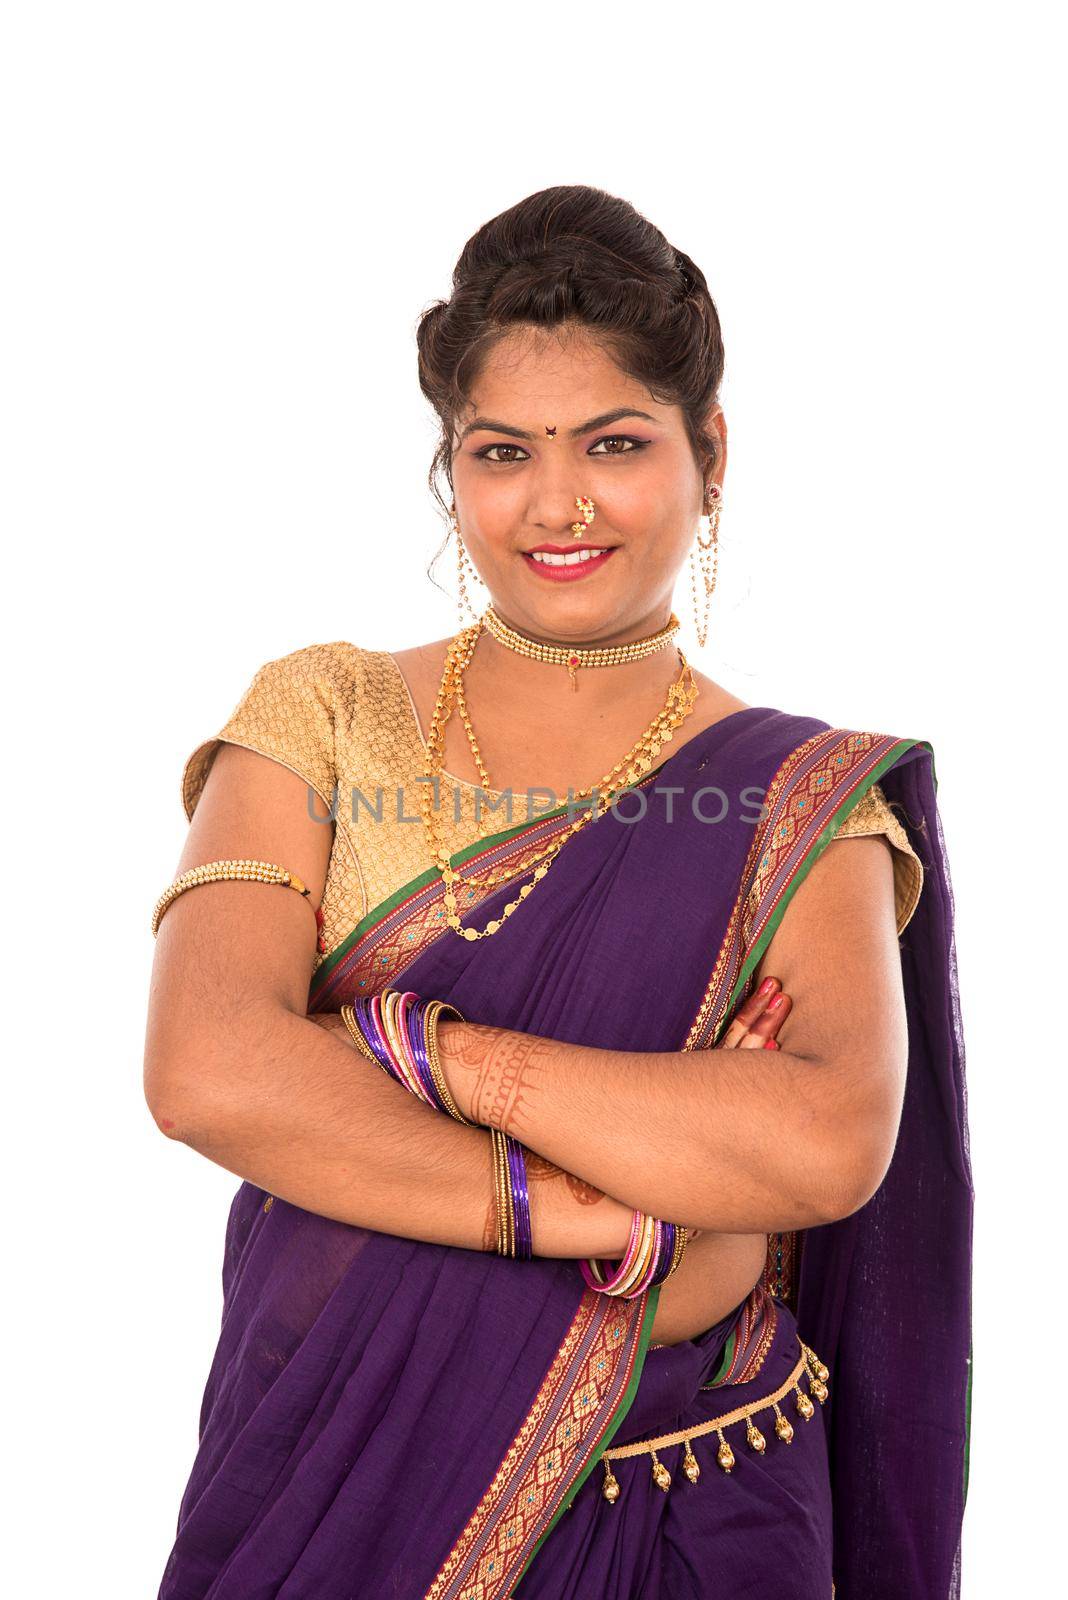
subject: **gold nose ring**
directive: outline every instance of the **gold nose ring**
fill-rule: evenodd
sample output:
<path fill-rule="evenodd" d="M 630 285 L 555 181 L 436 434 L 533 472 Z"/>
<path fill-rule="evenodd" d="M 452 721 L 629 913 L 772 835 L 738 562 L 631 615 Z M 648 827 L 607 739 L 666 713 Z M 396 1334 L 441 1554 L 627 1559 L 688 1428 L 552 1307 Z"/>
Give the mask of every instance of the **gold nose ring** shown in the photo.
<path fill-rule="evenodd" d="M 576 538 L 580 537 L 595 517 L 594 502 L 590 498 L 583 496 L 578 496 L 575 503 L 581 515 L 582 520 L 571 524 L 571 531 Z"/>

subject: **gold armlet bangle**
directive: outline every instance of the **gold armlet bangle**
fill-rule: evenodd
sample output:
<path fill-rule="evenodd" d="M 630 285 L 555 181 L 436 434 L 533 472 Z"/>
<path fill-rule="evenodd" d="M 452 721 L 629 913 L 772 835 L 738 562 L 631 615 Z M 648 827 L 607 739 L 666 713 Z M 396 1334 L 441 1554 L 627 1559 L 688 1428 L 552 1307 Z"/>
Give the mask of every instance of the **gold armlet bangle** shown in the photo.
<path fill-rule="evenodd" d="M 152 914 L 151 931 L 156 937 L 163 916 L 176 899 L 188 890 L 207 883 L 222 881 L 248 881 L 279 885 L 292 889 L 311 903 L 310 890 L 297 875 L 274 864 L 255 860 L 237 860 L 229 859 L 207 863 L 190 869 L 173 882 L 157 901 Z M 323 937 L 323 914 L 321 908 L 313 908 L 316 922 L 317 936 L 316 945 L 319 953 L 325 953 L 325 943 Z"/>

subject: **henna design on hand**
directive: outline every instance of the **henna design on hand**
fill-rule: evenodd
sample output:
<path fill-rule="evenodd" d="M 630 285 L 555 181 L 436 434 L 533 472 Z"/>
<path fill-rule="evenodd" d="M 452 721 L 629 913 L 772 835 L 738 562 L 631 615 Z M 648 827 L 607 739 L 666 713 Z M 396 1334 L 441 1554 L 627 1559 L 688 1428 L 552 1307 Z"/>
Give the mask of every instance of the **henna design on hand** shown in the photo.
<path fill-rule="evenodd" d="M 523 1140 L 531 1096 L 536 1092 L 540 1059 L 554 1048 L 553 1041 L 489 1025 L 453 1022 L 443 1022 L 438 1035 L 442 1067 L 459 1106 L 479 1125 L 491 1126 Z"/>
<path fill-rule="evenodd" d="M 605 1198 L 605 1192 L 560 1167 L 546 1158 L 528 1149 L 525 1154 L 528 1185 L 563 1178 L 570 1194 L 580 1205 L 594 1205 Z"/>
<path fill-rule="evenodd" d="M 582 1205 L 594 1205 L 605 1198 L 605 1192 L 569 1172 L 566 1176 L 567 1186 L 574 1199 Z"/>
<path fill-rule="evenodd" d="M 526 1119 L 531 1096 L 536 1092 L 539 1060 L 553 1048 L 552 1042 L 526 1035 L 494 1029 L 483 1043 L 483 1057 L 477 1077 L 473 1098 L 474 1118 L 480 1122 L 496 1127 L 522 1140 L 528 1124 Z"/>

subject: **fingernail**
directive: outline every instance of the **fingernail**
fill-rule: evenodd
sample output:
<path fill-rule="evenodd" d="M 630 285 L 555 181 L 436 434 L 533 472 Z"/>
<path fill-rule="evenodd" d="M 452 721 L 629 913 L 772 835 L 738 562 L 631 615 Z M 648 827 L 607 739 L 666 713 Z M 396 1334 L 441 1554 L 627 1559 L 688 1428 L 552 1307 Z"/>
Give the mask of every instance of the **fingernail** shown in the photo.
<path fill-rule="evenodd" d="M 763 1048 L 766 1049 L 771 1049 L 775 1050 L 780 1048 L 776 1040 L 772 1038 L 770 1038 L 765 1041 Z"/>
<path fill-rule="evenodd" d="M 758 991 L 761 995 L 765 995 L 771 992 L 775 985 L 775 980 L 771 978 L 766 978 L 761 984 Z"/>
<path fill-rule="evenodd" d="M 783 996 L 780 992 L 770 1003 L 768 1009 L 778 1009 L 783 1004 Z"/>

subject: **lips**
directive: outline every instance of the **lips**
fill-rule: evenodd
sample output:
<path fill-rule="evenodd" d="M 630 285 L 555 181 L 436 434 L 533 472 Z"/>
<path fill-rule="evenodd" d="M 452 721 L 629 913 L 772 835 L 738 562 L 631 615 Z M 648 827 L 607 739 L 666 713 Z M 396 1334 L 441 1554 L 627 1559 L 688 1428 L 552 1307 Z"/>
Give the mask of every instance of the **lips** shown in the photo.
<path fill-rule="evenodd" d="M 554 556 L 556 560 L 535 560 L 535 552 L 522 552 L 522 558 L 529 569 L 541 577 L 553 581 L 576 581 L 602 569 L 610 559 L 616 547 L 599 548 L 597 554 L 585 556 L 575 549 L 551 545 L 538 546 L 537 551 Z"/>

